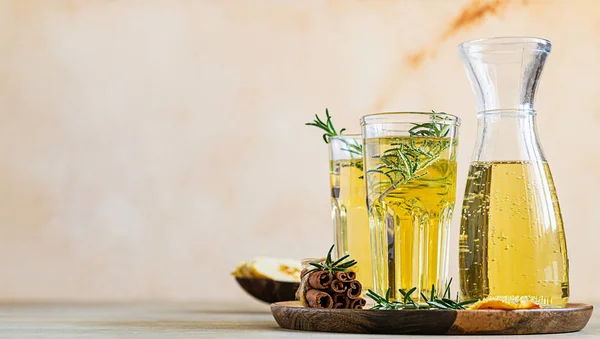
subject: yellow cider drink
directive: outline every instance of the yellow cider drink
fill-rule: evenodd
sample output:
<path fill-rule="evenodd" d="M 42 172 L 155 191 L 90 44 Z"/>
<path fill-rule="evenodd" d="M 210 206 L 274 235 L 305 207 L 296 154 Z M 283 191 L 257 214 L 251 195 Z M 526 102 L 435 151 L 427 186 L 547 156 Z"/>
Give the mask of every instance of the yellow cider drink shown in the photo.
<path fill-rule="evenodd" d="M 402 298 L 398 289 L 406 290 L 417 286 L 417 290 L 412 299 L 420 298 L 420 291 L 428 296 L 433 283 L 439 289 L 447 283 L 448 258 L 449 254 L 449 232 L 455 202 L 456 184 L 456 166 L 455 149 L 456 139 L 452 138 L 417 136 L 365 138 L 366 155 L 365 162 L 370 220 L 375 291 L 383 296 L 391 288 L 391 298 L 397 300 Z"/>
<path fill-rule="evenodd" d="M 357 274 L 357 279 L 361 281 L 364 293 L 372 287 L 372 274 L 370 252 L 370 242 L 368 216 L 366 204 L 362 152 L 362 140 L 360 135 L 339 135 L 331 137 L 330 148 L 330 166 L 331 210 L 334 229 L 334 239 L 337 259 L 347 254 L 358 263 L 352 268 Z"/>
<path fill-rule="evenodd" d="M 568 265 L 564 228 L 553 181 L 547 162 L 476 162 L 472 163 L 468 176 L 461 222 L 459 257 L 460 263 L 461 293 L 465 299 L 479 299 L 487 297 L 525 298 L 547 307 L 562 307 L 567 303 L 569 294 Z"/>
<path fill-rule="evenodd" d="M 459 242 L 459 266 L 461 296 L 467 299 L 492 298 L 514 300 L 528 300 L 544 307 L 564 307 L 568 301 L 569 291 L 567 248 L 564 229 L 554 182 L 538 136 L 535 100 L 543 69 L 552 49 L 552 44 L 549 40 L 533 37 L 496 37 L 463 42 L 457 48 L 476 100 L 478 131 L 464 197 Z"/>

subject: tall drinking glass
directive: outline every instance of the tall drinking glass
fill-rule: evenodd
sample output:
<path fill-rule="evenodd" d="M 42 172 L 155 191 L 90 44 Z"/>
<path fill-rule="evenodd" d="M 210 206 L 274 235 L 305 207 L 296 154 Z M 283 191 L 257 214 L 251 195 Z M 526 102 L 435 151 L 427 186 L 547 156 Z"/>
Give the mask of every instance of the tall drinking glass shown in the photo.
<path fill-rule="evenodd" d="M 420 292 L 429 295 L 433 283 L 439 291 L 447 282 L 449 243 L 449 231 L 455 202 L 456 182 L 456 150 L 459 119 L 455 116 L 443 113 L 381 113 L 366 116 L 361 119 L 364 153 L 367 202 L 371 235 L 371 251 L 374 290 L 382 296 L 391 288 L 391 299 L 397 300 L 402 297 L 398 290 L 418 287 L 413 296 L 420 298 Z"/>
<path fill-rule="evenodd" d="M 338 258 L 348 253 L 358 263 L 356 267 L 357 277 L 362 283 L 365 291 L 372 286 L 371 282 L 372 276 L 370 253 L 370 242 L 368 217 L 365 199 L 362 145 L 362 139 L 360 135 L 333 136 L 330 141 L 330 173 L 332 216 L 334 229 L 334 237 Z"/>

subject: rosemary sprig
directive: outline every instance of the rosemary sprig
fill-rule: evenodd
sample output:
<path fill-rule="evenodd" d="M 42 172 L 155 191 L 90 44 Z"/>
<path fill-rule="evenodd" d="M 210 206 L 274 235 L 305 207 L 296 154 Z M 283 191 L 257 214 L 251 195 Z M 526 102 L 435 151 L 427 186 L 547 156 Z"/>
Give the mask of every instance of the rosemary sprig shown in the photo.
<path fill-rule="evenodd" d="M 376 303 L 372 308 L 374 310 L 395 310 L 402 309 L 401 303 L 390 301 L 391 288 L 388 288 L 385 297 L 380 296 L 373 291 L 369 289 L 366 294 L 369 297 Z"/>
<path fill-rule="evenodd" d="M 444 140 L 430 140 L 424 139 L 419 141 L 419 145 L 415 140 L 403 141 L 392 142 L 393 147 L 385 151 L 379 158 L 379 165 L 367 171 L 367 173 L 376 173 L 384 175 L 389 181 L 388 186 L 378 198 L 380 201 L 399 186 L 411 181 L 427 175 L 429 171 L 423 171 L 428 167 L 435 162 L 440 159 L 441 153 L 448 147 L 450 143 Z"/>
<path fill-rule="evenodd" d="M 421 292 L 421 296 L 425 302 L 433 308 L 448 310 L 464 310 L 466 305 L 472 304 L 478 301 L 477 299 L 464 301 L 460 301 L 458 293 L 457 293 L 455 301 L 451 299 L 451 293 L 450 286 L 452 281 L 452 277 L 448 283 L 444 292 L 441 298 L 437 297 L 435 291 L 435 285 L 432 285 L 431 293 L 429 299 Z"/>
<path fill-rule="evenodd" d="M 315 115 L 315 119 L 311 122 L 305 124 L 305 125 L 314 126 L 321 129 L 326 132 L 323 135 L 323 139 L 328 145 L 331 141 L 331 138 L 337 136 L 341 136 L 346 129 L 344 128 L 340 129 L 338 133 L 333 125 L 331 117 L 327 108 L 326 110 L 326 119 L 325 123 L 316 113 Z M 346 148 L 340 148 L 340 150 L 349 152 L 351 156 L 357 155 L 362 156 L 362 145 L 354 140 L 348 141 L 341 139 L 341 140 L 346 146 Z"/>
<path fill-rule="evenodd" d="M 330 143 L 331 137 L 336 136 L 340 136 L 346 128 L 342 128 L 338 133 L 332 123 L 330 114 L 326 108 L 326 122 L 322 121 L 316 113 L 315 116 L 315 120 L 304 125 L 314 126 L 321 129 L 325 131 L 323 135 L 323 139 L 326 143 Z"/>
<path fill-rule="evenodd" d="M 315 271 L 326 270 L 332 273 L 339 271 L 345 272 L 347 270 L 358 263 L 353 259 L 345 260 L 349 258 L 349 255 L 345 255 L 333 262 L 332 256 L 332 252 L 335 245 L 332 245 L 328 253 L 325 261 L 320 263 L 316 262 L 310 262 L 309 264 L 314 267 L 305 273 L 306 274 Z"/>
<path fill-rule="evenodd" d="M 342 140 L 346 145 L 347 148 L 340 148 L 340 150 L 349 152 L 352 155 L 358 155 L 362 156 L 362 150 L 363 152 L 362 144 L 360 144 L 355 140 L 351 140 L 350 142 L 345 140 Z"/>
<path fill-rule="evenodd" d="M 449 140 L 439 140 L 448 136 L 450 130 L 450 126 L 446 124 L 431 122 L 420 124 L 412 124 L 415 126 L 409 130 L 410 137 L 416 137 L 410 140 L 402 139 L 392 141 L 391 148 L 383 152 L 379 158 L 379 164 L 374 168 L 367 170 L 367 173 L 375 173 L 383 175 L 390 180 L 383 192 L 378 199 L 380 201 L 399 186 L 405 184 L 410 181 L 420 178 L 428 174 L 428 171 L 423 171 L 428 167 L 435 162 L 440 159 L 441 153 L 448 148 L 450 144 Z M 431 111 L 434 113 L 432 119 L 440 118 L 435 111 Z M 427 139 L 428 137 L 437 139 Z M 444 119 L 443 114 L 441 118 Z"/>
<path fill-rule="evenodd" d="M 366 295 L 372 299 L 376 303 L 371 309 L 380 310 L 394 310 L 425 309 L 456 310 L 464 310 L 466 305 L 467 305 L 477 302 L 477 300 L 460 301 L 458 293 L 457 293 L 455 301 L 451 299 L 450 285 L 453 279 L 450 279 L 441 298 L 436 295 L 435 285 L 432 286 L 430 297 L 428 298 L 421 292 L 421 296 L 425 303 L 416 303 L 412 297 L 412 295 L 416 290 L 416 286 L 407 291 L 400 289 L 399 290 L 403 297 L 402 301 L 390 301 L 391 288 L 388 289 L 384 298 L 371 290 L 367 291 Z"/>
<path fill-rule="evenodd" d="M 446 137 L 450 130 L 450 124 L 445 124 L 432 122 L 420 124 L 412 123 L 413 127 L 409 130 L 410 136 L 418 136 L 441 137 Z M 448 119 L 445 112 L 441 112 L 437 113 L 432 110 L 432 120 L 439 119 L 446 120 Z"/>

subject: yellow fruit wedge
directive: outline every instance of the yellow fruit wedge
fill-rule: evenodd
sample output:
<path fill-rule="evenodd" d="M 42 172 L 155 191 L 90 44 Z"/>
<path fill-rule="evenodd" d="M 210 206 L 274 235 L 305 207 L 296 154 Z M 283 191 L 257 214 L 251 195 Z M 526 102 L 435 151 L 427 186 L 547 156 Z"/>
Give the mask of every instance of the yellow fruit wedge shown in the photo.
<path fill-rule="evenodd" d="M 261 278 L 286 282 L 300 282 L 301 263 L 297 260 L 276 258 L 268 257 L 257 257 L 247 261 L 239 263 L 233 273 L 233 275 L 237 277 L 254 278 Z"/>
<path fill-rule="evenodd" d="M 472 305 L 467 309 L 472 310 L 478 310 L 487 309 L 506 310 L 533 309 L 538 309 L 542 306 L 531 301 L 526 299 L 512 298 L 485 298 Z"/>

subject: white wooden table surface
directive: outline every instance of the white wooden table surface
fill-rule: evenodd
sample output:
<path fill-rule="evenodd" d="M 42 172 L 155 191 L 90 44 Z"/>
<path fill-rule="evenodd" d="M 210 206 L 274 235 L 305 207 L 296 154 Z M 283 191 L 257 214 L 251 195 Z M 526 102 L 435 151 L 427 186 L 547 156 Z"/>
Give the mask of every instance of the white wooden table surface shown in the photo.
<path fill-rule="evenodd" d="M 389 338 L 425 338 L 421 336 L 379 336 L 297 332 L 280 329 L 273 319 L 267 306 L 257 304 L 253 307 L 229 304 L 177 303 L 96 304 L 71 304 L 51 303 L 45 304 L 5 303 L 0 305 L 0 339 L 17 338 L 21 339 L 38 338 L 73 338 L 92 339 L 99 338 L 155 338 L 159 337 L 170 338 L 243 338 L 358 338 L 372 337 Z M 538 338 L 600 337 L 600 314 L 596 308 L 592 318 L 584 330 L 576 333 L 555 335 L 525 336 L 524 339 Z M 492 336 L 493 339 L 504 338 L 510 336 Z M 462 338 L 482 338 L 477 335 Z"/>

